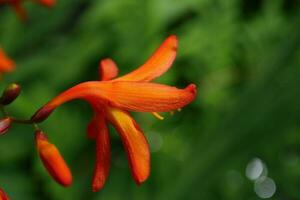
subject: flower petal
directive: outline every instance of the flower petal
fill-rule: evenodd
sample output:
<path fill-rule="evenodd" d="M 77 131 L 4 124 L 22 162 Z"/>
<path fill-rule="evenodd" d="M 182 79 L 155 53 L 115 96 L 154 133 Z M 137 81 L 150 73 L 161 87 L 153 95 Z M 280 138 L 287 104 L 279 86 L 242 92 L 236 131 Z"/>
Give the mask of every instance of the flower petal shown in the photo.
<path fill-rule="evenodd" d="M 146 139 L 141 130 L 131 116 L 126 112 L 119 109 L 113 108 L 107 108 L 107 114 L 108 120 L 112 123 L 117 130 L 123 142 L 124 147 L 127 153 L 128 158 L 132 175 L 136 183 L 139 185 L 143 182 L 149 177 L 150 171 L 150 157 L 149 146 Z"/>
<path fill-rule="evenodd" d="M 196 86 L 193 84 L 188 85 L 185 89 L 178 89 L 178 88 L 155 83 L 133 82 L 114 82 L 106 81 L 108 82 L 91 81 L 79 84 L 65 91 L 53 99 L 36 112 L 31 118 L 33 122 L 41 122 L 49 116 L 55 108 L 65 102 L 75 99 L 84 99 L 93 105 L 94 103 L 115 106 L 125 110 L 147 112 L 161 112 L 177 110 L 193 101 L 196 95 Z"/>
<path fill-rule="evenodd" d="M 99 66 L 99 74 L 100 80 L 105 81 L 110 80 L 114 78 L 118 75 L 118 68 L 114 61 L 111 59 L 107 58 L 100 61 Z"/>
<path fill-rule="evenodd" d="M 96 142 L 96 159 L 94 172 L 92 184 L 92 190 L 95 192 L 101 189 L 104 185 L 107 179 L 109 173 L 110 161 L 110 144 L 108 127 L 107 126 L 105 120 L 103 116 L 98 114 L 94 119 L 94 130 L 97 132 L 95 136 Z"/>
<path fill-rule="evenodd" d="M 154 53 L 142 66 L 132 72 L 129 73 L 114 80 L 117 81 L 150 81 L 160 76 L 168 70 L 172 64 L 175 59 L 177 50 L 178 43 L 176 35 L 172 35 L 168 37 Z"/>
<path fill-rule="evenodd" d="M 98 84 L 98 90 L 100 94 L 101 92 L 101 97 L 107 99 L 112 105 L 123 109 L 132 111 L 151 112 L 159 112 L 170 111 L 175 110 L 184 106 L 188 104 L 195 98 L 196 94 L 196 86 L 193 84 L 191 84 L 184 89 L 178 89 L 178 88 L 160 84 L 153 83 L 133 82 L 113 82 L 115 83 L 102 84 Z"/>

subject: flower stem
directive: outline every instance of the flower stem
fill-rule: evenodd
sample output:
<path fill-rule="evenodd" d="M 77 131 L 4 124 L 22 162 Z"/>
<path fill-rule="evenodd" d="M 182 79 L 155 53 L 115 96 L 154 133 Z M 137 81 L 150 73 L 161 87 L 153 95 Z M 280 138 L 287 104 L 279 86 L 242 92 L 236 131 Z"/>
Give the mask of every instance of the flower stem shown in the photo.
<path fill-rule="evenodd" d="M 9 117 L 12 121 L 14 123 L 22 124 L 26 124 L 33 125 L 34 129 L 36 130 L 40 130 L 40 129 L 37 123 L 33 122 L 29 119 L 20 119 L 12 117 L 11 117 L 5 109 L 3 105 L 0 105 L 0 109 L 2 113 L 5 117 Z"/>

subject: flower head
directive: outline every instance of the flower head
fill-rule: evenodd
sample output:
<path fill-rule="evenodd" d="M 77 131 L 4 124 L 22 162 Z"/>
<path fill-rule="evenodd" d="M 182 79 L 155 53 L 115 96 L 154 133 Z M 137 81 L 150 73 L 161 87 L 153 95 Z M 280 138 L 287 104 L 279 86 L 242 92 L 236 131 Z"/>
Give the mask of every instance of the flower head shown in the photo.
<path fill-rule="evenodd" d="M 4 73 L 13 71 L 15 69 L 15 65 L 14 61 L 9 58 L 1 48 L 0 49 L 0 73 Z"/>
<path fill-rule="evenodd" d="M 142 131 L 131 116 L 129 111 L 148 112 L 165 112 L 179 109 L 190 103 L 196 97 L 196 86 L 192 83 L 182 90 L 175 87 L 149 82 L 166 72 L 172 64 L 176 56 L 178 42 L 176 36 L 172 35 L 166 39 L 145 64 L 132 72 L 123 76 L 116 78 L 118 71 L 116 64 L 110 59 L 105 59 L 101 61 L 99 67 L 100 77 L 100 81 L 90 81 L 81 83 L 63 92 L 54 98 L 40 109 L 33 115 L 32 120 L 36 122 L 42 121 L 48 117 L 55 108 L 64 103 L 74 99 L 82 99 L 88 102 L 93 109 L 94 115 L 87 128 L 88 137 L 95 139 L 96 143 L 96 163 L 93 181 L 93 192 L 102 188 L 108 176 L 110 161 L 110 148 L 107 124 L 110 123 L 115 127 L 121 138 L 126 151 L 133 178 L 138 185 L 146 180 L 150 173 L 150 159 L 149 146 L 145 137 Z"/>

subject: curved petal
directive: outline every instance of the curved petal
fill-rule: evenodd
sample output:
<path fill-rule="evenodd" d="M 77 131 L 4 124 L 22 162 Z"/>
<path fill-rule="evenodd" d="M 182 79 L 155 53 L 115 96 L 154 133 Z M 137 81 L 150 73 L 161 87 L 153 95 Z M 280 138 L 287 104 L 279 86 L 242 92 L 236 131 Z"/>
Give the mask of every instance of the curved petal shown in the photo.
<path fill-rule="evenodd" d="M 141 130 L 131 116 L 126 112 L 119 109 L 113 108 L 108 108 L 106 115 L 108 119 L 113 125 L 117 130 L 123 142 L 124 147 L 126 151 L 129 162 L 132 175 L 136 183 L 139 185 L 143 182 L 149 177 L 150 171 L 150 155 L 149 146 L 146 139 Z"/>
<path fill-rule="evenodd" d="M 133 82 L 106 82 L 92 81 L 90 82 L 86 82 L 79 84 L 60 94 L 36 112 L 31 119 L 35 122 L 40 122 L 47 118 L 55 108 L 65 102 L 75 99 L 84 99 L 92 104 L 96 103 L 98 104 L 109 105 L 132 111 L 153 112 L 160 112 L 176 110 L 190 103 L 196 97 L 196 86 L 192 83 L 184 89 L 178 89 L 178 88 L 155 83 Z"/>
<path fill-rule="evenodd" d="M 132 72 L 129 73 L 114 80 L 115 81 L 150 81 L 160 76 L 168 70 L 172 64 L 175 59 L 177 50 L 178 42 L 176 35 L 172 35 L 168 37 L 154 53 L 142 66 Z"/>
<path fill-rule="evenodd" d="M 114 78 L 118 75 L 118 68 L 114 61 L 111 59 L 107 58 L 100 61 L 99 66 L 99 76 L 101 81 L 105 81 L 110 80 Z"/>
<path fill-rule="evenodd" d="M 92 190 L 95 192 L 101 189 L 104 185 L 108 177 L 110 164 L 110 144 L 108 127 L 107 126 L 105 120 L 103 116 L 99 114 L 96 114 L 94 118 L 94 131 L 96 143 L 96 159 L 94 172 L 92 184 Z"/>

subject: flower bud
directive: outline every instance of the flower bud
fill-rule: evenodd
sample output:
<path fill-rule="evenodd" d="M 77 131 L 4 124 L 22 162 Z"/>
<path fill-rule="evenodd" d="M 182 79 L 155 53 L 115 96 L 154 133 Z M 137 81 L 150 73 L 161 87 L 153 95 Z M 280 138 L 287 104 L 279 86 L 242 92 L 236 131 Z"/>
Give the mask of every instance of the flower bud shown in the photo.
<path fill-rule="evenodd" d="M 72 182 L 72 175 L 69 168 L 60 153 L 56 146 L 48 142 L 48 138 L 47 137 L 42 131 L 38 130 L 37 132 L 36 130 L 35 136 L 36 144 L 39 155 L 44 165 L 48 172 L 53 178 L 55 181 L 64 186 L 69 186 Z"/>
<path fill-rule="evenodd" d="M 9 198 L 4 191 L 4 189 L 3 191 L 0 187 L 0 200 L 9 200 Z"/>
<path fill-rule="evenodd" d="M 48 118 L 50 114 L 54 111 L 54 108 L 47 106 L 45 106 L 41 108 L 37 111 L 34 114 L 31 118 L 31 121 L 37 123 L 41 122 Z"/>
<path fill-rule="evenodd" d="M 5 105 L 7 105 L 13 102 L 19 95 L 21 91 L 21 87 L 17 84 L 15 83 L 13 83 L 9 85 L 4 91 L 0 99 L 0 104 Z"/>
<path fill-rule="evenodd" d="M 9 129 L 11 125 L 12 120 L 10 119 L 12 118 L 7 117 L 6 118 L 0 119 L 0 135 L 4 135 Z"/>

